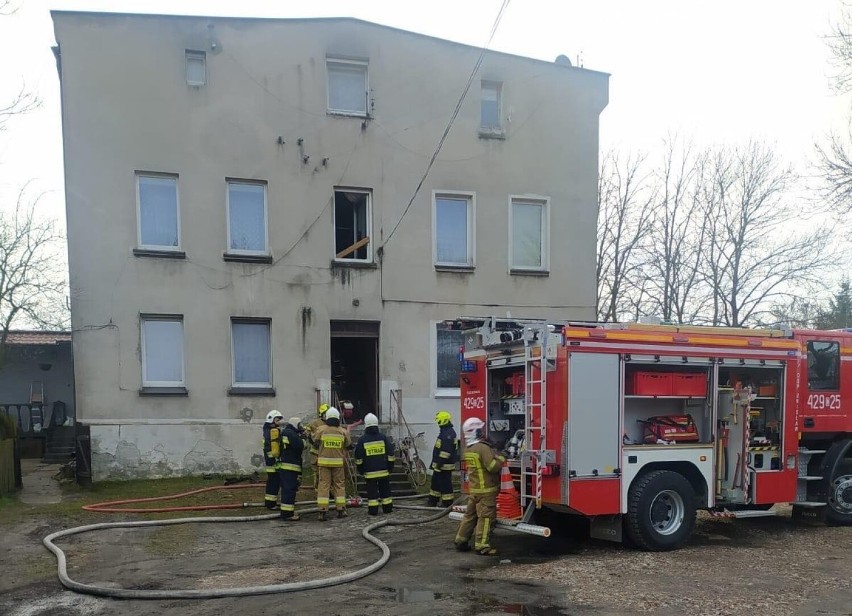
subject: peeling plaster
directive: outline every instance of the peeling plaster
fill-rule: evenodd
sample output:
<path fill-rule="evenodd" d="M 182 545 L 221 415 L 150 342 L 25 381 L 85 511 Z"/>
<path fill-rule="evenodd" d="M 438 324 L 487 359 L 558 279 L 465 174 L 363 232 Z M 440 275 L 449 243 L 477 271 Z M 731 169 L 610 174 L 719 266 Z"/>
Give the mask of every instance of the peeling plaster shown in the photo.
<path fill-rule="evenodd" d="M 199 441 L 183 459 L 183 470 L 190 474 L 197 474 L 201 472 L 236 472 L 240 470 L 233 457 L 233 452 L 209 441 Z"/>
<path fill-rule="evenodd" d="M 148 478 L 215 473 L 230 474 L 256 470 L 263 464 L 262 456 L 258 464 L 253 426 L 247 430 L 224 429 L 220 426 L 167 426 L 157 425 L 141 427 L 124 425 L 104 428 L 101 434 L 92 438 L 92 467 L 94 480 Z"/>

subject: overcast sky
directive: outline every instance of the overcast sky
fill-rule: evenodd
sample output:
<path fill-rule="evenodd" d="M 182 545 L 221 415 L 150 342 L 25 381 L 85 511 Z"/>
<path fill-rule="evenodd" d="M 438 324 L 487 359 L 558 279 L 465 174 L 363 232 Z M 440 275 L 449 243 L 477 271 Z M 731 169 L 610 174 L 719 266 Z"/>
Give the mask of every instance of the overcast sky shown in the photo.
<path fill-rule="evenodd" d="M 512 0 L 491 45 L 493 49 L 550 61 L 562 53 L 588 68 L 611 73 L 610 104 L 601 117 L 601 146 L 651 150 L 673 131 L 701 143 L 740 142 L 754 137 L 770 141 L 792 163 L 799 164 L 812 154 L 812 144 L 830 129 L 844 126 L 849 102 L 833 95 L 829 87 L 831 70 L 824 39 L 839 8 L 839 0 Z M 55 43 L 49 9 L 183 14 L 293 17 L 350 16 L 474 45 L 485 43 L 502 0 L 363 1 L 355 2 L 316 0 L 312 2 L 229 0 L 11 0 L 21 6 L 15 15 L 0 18 L 0 107 L 25 83 L 40 94 L 44 106 L 29 115 L 14 120 L 0 139 L 0 196 L 8 206 L 8 197 L 30 180 L 34 191 L 46 191 L 43 209 L 64 224 L 63 180 L 58 78 L 50 47 Z"/>

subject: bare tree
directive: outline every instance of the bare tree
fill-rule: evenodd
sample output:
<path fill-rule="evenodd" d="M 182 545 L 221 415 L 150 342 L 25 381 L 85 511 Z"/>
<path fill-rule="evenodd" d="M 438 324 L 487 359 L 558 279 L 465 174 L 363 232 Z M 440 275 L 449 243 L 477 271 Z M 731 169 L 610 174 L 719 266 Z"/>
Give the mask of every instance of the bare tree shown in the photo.
<path fill-rule="evenodd" d="M 57 329 L 67 328 L 67 309 L 65 305 L 65 276 L 60 251 L 62 238 L 52 220 L 39 218 L 36 213 L 40 197 L 32 199 L 28 196 L 26 188 L 19 192 L 15 209 L 11 212 L 0 212 L 0 349 L 4 348 L 9 330 L 18 322 L 25 322 L 30 326 Z"/>
<path fill-rule="evenodd" d="M 645 309 L 648 314 L 660 317 L 666 322 L 687 323 L 694 322 L 704 309 L 707 295 L 697 283 L 700 279 L 698 266 L 701 258 L 700 248 L 707 231 L 707 221 L 701 201 L 704 177 L 706 153 L 695 154 L 691 145 L 674 137 L 667 141 L 661 168 L 657 175 L 657 201 L 654 208 L 654 217 L 648 252 L 647 266 L 648 290 Z"/>
<path fill-rule="evenodd" d="M 785 301 L 791 289 L 799 289 L 803 298 L 811 288 L 824 288 L 824 273 L 836 264 L 830 250 L 831 234 L 825 229 L 802 230 L 800 204 L 790 204 L 788 192 L 795 178 L 791 169 L 781 163 L 772 149 L 763 144 L 753 142 L 743 147 L 734 149 L 718 148 L 710 158 L 710 182 L 704 183 L 708 191 L 705 201 L 706 215 L 712 221 L 702 246 L 702 273 L 713 294 L 712 323 L 733 326 L 743 326 L 765 321 L 773 304 Z"/>
<path fill-rule="evenodd" d="M 827 206 L 837 214 L 844 215 L 852 211 L 852 126 L 848 126 L 844 132 L 834 132 L 828 135 L 826 144 L 815 144 L 816 160 L 822 182 L 819 188 L 819 193 Z M 831 54 L 834 71 L 832 86 L 838 94 L 847 94 L 852 92 L 852 4 L 843 1 L 840 15 L 826 39 Z"/>
<path fill-rule="evenodd" d="M 23 114 L 33 110 L 41 105 L 41 99 L 34 93 L 28 90 L 24 84 L 10 102 L 4 103 L 0 110 L 0 133 L 4 130 L 9 119 L 13 116 Z"/>
<path fill-rule="evenodd" d="M 803 329 L 813 329 L 818 327 L 818 321 L 825 308 L 819 301 L 792 294 L 771 305 L 764 318 L 757 320 L 757 325 L 764 327 L 779 327 Z"/>
<path fill-rule="evenodd" d="M 56 229 L 54 221 L 37 216 L 36 212 L 42 195 L 31 198 L 28 184 L 17 193 L 16 202 L 10 207 L 0 207 L 0 368 L 5 354 L 6 342 L 9 330 L 18 323 L 25 323 L 28 327 L 68 328 L 68 310 L 66 302 L 64 261 L 60 253 L 61 236 Z M 39 97 L 23 85 L 9 102 L 0 103 L 0 134 L 5 129 L 10 118 L 33 110 L 41 104 Z M 15 12 L 19 5 L 11 0 L 0 0 L 0 16 L 7 16 Z"/>
<path fill-rule="evenodd" d="M 598 205 L 597 274 L 598 295 L 597 302 L 599 321 L 619 321 L 619 315 L 632 310 L 628 299 L 631 295 L 629 287 L 636 278 L 640 268 L 639 257 L 650 228 L 653 199 L 653 194 L 644 171 L 645 158 L 641 155 L 629 155 L 623 160 L 615 152 L 608 152 L 602 159 L 599 178 Z"/>
<path fill-rule="evenodd" d="M 828 208 L 837 214 L 844 215 L 852 211 L 852 146 L 852 126 L 843 134 L 835 132 L 829 135 L 827 144 L 819 144 L 815 146 L 818 165 L 822 181 L 819 193 Z"/>
<path fill-rule="evenodd" d="M 833 77 L 833 88 L 840 93 L 847 93 L 852 91 L 852 5 L 848 2 L 842 2 L 839 18 L 832 26 L 829 34 L 826 39 L 832 59 L 832 64 L 835 70 Z"/>

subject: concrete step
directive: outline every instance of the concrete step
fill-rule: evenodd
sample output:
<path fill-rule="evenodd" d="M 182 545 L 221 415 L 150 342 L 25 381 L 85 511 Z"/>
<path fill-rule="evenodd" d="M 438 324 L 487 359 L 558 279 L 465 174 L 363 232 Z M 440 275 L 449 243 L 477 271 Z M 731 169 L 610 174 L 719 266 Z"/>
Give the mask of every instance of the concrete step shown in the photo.
<path fill-rule="evenodd" d="M 75 436 L 75 426 L 55 426 L 47 429 L 47 439 L 58 439 L 67 438 L 73 440 Z"/>
<path fill-rule="evenodd" d="M 42 459 L 44 463 L 55 464 L 62 464 L 70 461 L 73 457 L 71 453 L 56 453 L 50 452 L 46 453 Z"/>
<path fill-rule="evenodd" d="M 76 443 L 74 439 L 68 440 L 52 440 L 48 439 L 45 444 L 46 448 L 51 449 L 49 448 L 64 447 L 74 448 Z"/>

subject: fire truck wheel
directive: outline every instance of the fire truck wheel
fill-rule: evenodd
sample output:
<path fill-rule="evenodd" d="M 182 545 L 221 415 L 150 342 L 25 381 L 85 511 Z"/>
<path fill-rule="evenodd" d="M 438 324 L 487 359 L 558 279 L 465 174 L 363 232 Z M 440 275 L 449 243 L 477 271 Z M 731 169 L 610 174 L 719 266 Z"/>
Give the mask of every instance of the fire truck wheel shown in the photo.
<path fill-rule="evenodd" d="M 664 551 L 678 548 L 688 539 L 694 529 L 696 514 L 694 490 L 686 478 L 676 472 L 665 470 L 655 470 L 638 477 L 632 484 L 628 494 L 628 511 L 626 528 L 628 537 L 637 547 L 650 551 Z"/>
<path fill-rule="evenodd" d="M 852 459 L 846 459 L 839 464 L 836 474 L 829 485 L 828 504 L 826 511 L 826 520 L 835 524 L 852 525 Z"/>

